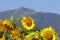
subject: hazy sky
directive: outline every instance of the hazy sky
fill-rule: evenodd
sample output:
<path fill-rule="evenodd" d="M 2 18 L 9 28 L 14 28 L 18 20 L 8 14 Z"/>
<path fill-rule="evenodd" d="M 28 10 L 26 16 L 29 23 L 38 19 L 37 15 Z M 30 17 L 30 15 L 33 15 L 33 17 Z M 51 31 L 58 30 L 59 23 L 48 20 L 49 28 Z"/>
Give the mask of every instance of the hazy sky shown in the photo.
<path fill-rule="evenodd" d="M 24 7 L 33 9 L 37 11 L 45 12 L 49 12 L 56 13 L 60 14 L 60 0 L 0 0 L 0 13 L 2 11 L 15 9 L 20 7 Z"/>

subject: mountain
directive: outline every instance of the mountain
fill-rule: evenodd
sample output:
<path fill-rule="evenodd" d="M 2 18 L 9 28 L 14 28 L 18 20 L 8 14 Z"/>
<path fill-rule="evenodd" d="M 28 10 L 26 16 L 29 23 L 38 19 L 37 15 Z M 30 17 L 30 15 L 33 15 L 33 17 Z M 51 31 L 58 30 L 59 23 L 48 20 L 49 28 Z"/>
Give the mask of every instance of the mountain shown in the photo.
<path fill-rule="evenodd" d="M 22 16 L 27 15 L 25 16 L 30 16 L 35 20 L 36 26 L 38 28 L 34 28 L 36 29 L 45 28 L 43 27 L 53 26 L 56 30 L 58 33 L 60 30 L 60 15 L 53 13 L 48 13 L 40 12 L 36 12 L 35 10 L 27 8 L 21 7 L 22 8 L 12 9 L 14 10 L 9 10 L 1 12 L 0 13 L 0 19 L 7 19 L 11 16 L 13 15 L 16 19 L 16 17 L 22 18 Z"/>

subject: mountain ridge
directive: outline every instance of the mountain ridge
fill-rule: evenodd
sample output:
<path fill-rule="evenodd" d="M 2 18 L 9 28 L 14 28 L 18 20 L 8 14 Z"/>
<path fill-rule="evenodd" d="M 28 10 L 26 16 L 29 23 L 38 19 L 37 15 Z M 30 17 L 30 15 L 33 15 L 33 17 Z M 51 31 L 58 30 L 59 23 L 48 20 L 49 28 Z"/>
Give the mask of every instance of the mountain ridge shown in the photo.
<path fill-rule="evenodd" d="M 36 26 L 39 26 L 35 29 L 40 29 L 40 25 L 42 29 L 44 27 L 52 26 L 57 30 L 55 31 L 59 31 L 60 29 L 60 23 L 59 25 L 60 21 L 60 15 L 59 15 L 55 13 L 56 14 L 52 13 L 48 13 L 40 12 L 36 12 L 35 10 L 27 8 L 22 7 L 20 8 L 11 10 L 7 10 L 7 11 L 0 12 L 0 19 L 6 19 L 11 18 L 9 17 L 13 15 L 16 19 L 16 17 L 22 18 L 24 15 L 29 16 L 30 16 L 35 20 Z"/>

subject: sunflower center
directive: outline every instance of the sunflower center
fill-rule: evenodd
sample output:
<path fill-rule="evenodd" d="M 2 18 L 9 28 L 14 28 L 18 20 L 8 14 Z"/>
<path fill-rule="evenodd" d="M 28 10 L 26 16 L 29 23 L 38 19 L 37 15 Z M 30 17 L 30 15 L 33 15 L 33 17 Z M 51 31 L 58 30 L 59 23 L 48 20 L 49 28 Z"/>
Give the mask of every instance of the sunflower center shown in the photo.
<path fill-rule="evenodd" d="M 26 25 L 30 27 L 32 24 L 32 23 L 31 19 L 27 18 L 25 21 Z"/>
<path fill-rule="evenodd" d="M 4 35 L 0 35 L 0 38 L 4 37 L 2 36 Z"/>
<path fill-rule="evenodd" d="M 34 38 L 31 40 L 39 40 L 39 38 Z"/>
<path fill-rule="evenodd" d="M 45 34 L 45 38 L 48 40 L 52 40 L 53 38 L 53 34 L 49 31 L 48 31 L 43 34 Z"/>

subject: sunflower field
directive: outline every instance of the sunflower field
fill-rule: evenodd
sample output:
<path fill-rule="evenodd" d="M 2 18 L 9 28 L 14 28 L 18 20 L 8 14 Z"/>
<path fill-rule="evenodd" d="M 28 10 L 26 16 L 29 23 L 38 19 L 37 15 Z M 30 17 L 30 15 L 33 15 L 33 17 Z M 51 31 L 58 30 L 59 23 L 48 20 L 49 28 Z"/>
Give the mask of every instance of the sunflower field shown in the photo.
<path fill-rule="evenodd" d="M 28 17 L 26 16 L 22 17 L 22 20 L 21 20 L 18 18 L 14 19 L 13 15 L 10 19 L 3 19 L 5 20 L 0 19 L 0 40 L 60 40 L 59 36 L 60 34 L 56 32 L 54 28 L 51 26 L 45 28 L 41 28 L 43 29 L 33 31 L 33 29 L 35 26 L 36 25 L 34 19 L 29 16 Z M 22 27 L 17 25 L 16 26 L 16 21 L 21 21 L 21 23 Z M 24 30 L 23 31 L 23 29 L 24 29 Z"/>

